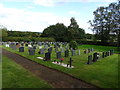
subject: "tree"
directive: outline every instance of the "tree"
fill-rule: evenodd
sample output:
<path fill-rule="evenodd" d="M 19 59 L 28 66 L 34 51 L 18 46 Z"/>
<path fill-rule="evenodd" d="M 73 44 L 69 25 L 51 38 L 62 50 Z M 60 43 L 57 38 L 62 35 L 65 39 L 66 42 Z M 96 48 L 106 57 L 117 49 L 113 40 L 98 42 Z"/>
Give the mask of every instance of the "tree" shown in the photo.
<path fill-rule="evenodd" d="M 7 29 L 8 28 L 1 28 L 0 30 L 1 32 L 0 37 L 2 37 L 3 38 L 8 36 Z"/>
<path fill-rule="evenodd" d="M 69 26 L 68 27 L 68 34 L 69 40 L 79 39 L 83 39 L 85 37 L 85 33 L 84 29 L 78 27 L 80 26 L 78 25 L 76 20 L 74 20 L 76 19 L 72 17 L 70 20 L 71 22 Z"/>
<path fill-rule="evenodd" d="M 62 23 L 57 23 L 56 25 L 52 25 L 44 29 L 43 33 L 42 33 L 41 37 L 52 37 L 56 39 L 54 40 L 61 41 L 68 41 L 67 32 L 67 27 Z"/>
<path fill-rule="evenodd" d="M 107 7 L 100 7 L 96 9 L 97 10 L 93 12 L 94 16 L 94 20 L 92 21 L 90 20 L 89 22 L 91 26 L 92 28 L 93 26 L 92 31 L 96 34 L 94 35 L 98 37 L 97 38 L 101 40 L 102 43 L 106 43 L 110 38 L 110 34 L 117 33 L 119 33 L 118 28 L 119 30 L 118 24 L 119 26 L 120 16 L 120 5 L 116 3 L 112 3 Z"/>

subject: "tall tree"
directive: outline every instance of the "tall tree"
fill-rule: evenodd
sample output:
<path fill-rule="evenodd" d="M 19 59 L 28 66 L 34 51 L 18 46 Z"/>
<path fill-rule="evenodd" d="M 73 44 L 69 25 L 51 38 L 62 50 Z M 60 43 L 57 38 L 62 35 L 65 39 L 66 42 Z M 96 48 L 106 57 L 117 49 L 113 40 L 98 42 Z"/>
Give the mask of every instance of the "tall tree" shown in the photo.
<path fill-rule="evenodd" d="M 74 20 L 76 19 L 72 17 L 70 20 L 71 22 L 69 26 L 68 27 L 68 34 L 69 40 L 78 39 L 83 39 L 85 37 L 85 33 L 84 29 L 78 27 L 80 26 L 78 25 L 76 20 Z"/>
<path fill-rule="evenodd" d="M 118 33 L 119 31 L 118 32 L 119 27 L 118 26 L 120 22 L 120 5 L 116 3 L 112 3 L 107 7 L 100 7 L 96 9 L 97 10 L 93 12 L 94 16 L 94 20 L 92 21 L 90 20 L 89 22 L 93 28 L 92 29 L 94 33 L 98 36 L 99 36 L 99 39 L 102 40 L 100 41 L 104 43 L 108 41 L 106 40 L 109 40 L 109 37 L 111 33 Z"/>

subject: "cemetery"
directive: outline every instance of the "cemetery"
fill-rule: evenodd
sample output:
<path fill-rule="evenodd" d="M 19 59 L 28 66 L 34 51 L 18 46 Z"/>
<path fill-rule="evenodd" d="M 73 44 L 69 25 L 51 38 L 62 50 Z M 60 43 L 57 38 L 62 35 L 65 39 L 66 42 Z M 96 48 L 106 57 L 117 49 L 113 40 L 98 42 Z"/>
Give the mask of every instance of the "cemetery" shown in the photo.
<path fill-rule="evenodd" d="M 116 87 L 117 83 L 117 75 L 118 77 L 117 71 L 118 63 L 117 65 L 118 60 L 117 57 L 118 55 L 116 51 L 117 48 L 115 47 L 98 46 L 94 45 L 81 45 L 77 47 L 79 48 L 75 50 L 69 47 L 69 43 L 65 42 L 21 42 L 2 42 L 2 47 L 7 50 L 14 53 L 18 54 L 24 57 L 34 61 L 38 63 L 54 69 L 64 72 L 82 80 L 86 81 L 90 83 L 99 87 L 107 88 L 108 87 Z M 113 79 L 111 82 L 111 78 Z M 111 70 L 112 68 L 113 70 L 113 71 Z M 110 84 L 113 83 L 112 85 Z M 104 82 L 106 83 L 103 83 Z"/>
<path fill-rule="evenodd" d="M 0 61 L 0 88 L 44 88 L 80 88 L 119 88 L 119 67 L 120 41 L 120 0 L 100 0 L 83 0 L 77 0 L 73 1 L 65 0 L 48 0 L 51 2 L 47 2 L 47 0 L 27 0 L 29 1 L 19 0 L 18 2 L 15 0 L 2 0 L 0 4 L 0 40 L 1 38 L 0 47 L 0 54 L 2 58 Z"/>

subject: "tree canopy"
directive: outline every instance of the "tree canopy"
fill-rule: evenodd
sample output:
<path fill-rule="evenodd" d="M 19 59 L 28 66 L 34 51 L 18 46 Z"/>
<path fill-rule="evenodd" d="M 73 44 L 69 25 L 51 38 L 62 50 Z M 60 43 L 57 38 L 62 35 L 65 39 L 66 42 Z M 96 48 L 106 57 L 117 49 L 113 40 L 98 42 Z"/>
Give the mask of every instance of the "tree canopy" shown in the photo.
<path fill-rule="evenodd" d="M 45 28 L 41 36 L 44 37 L 52 37 L 56 39 L 56 41 L 70 41 L 76 39 L 83 39 L 85 37 L 85 33 L 84 29 L 80 28 L 79 27 L 79 26 L 76 21 L 75 18 L 72 17 L 70 20 L 71 22 L 69 26 L 67 27 L 62 23 L 58 23 L 54 25 L 48 26 L 50 27 Z"/>

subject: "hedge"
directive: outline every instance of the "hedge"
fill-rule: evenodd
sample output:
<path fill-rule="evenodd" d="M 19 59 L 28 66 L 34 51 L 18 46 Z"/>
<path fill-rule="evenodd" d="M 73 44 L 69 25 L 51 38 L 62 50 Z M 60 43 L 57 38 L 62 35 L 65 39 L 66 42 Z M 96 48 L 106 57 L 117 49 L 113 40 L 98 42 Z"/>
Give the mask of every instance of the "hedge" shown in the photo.
<path fill-rule="evenodd" d="M 14 41 L 18 42 L 23 41 L 45 41 L 54 42 L 56 40 L 53 38 L 49 38 L 37 37 L 4 37 L 3 36 L 2 41 Z"/>
<path fill-rule="evenodd" d="M 85 44 L 96 45 L 109 46 L 117 46 L 117 42 L 107 42 L 103 43 L 99 41 L 91 41 L 78 39 L 75 41 L 79 44 Z"/>

